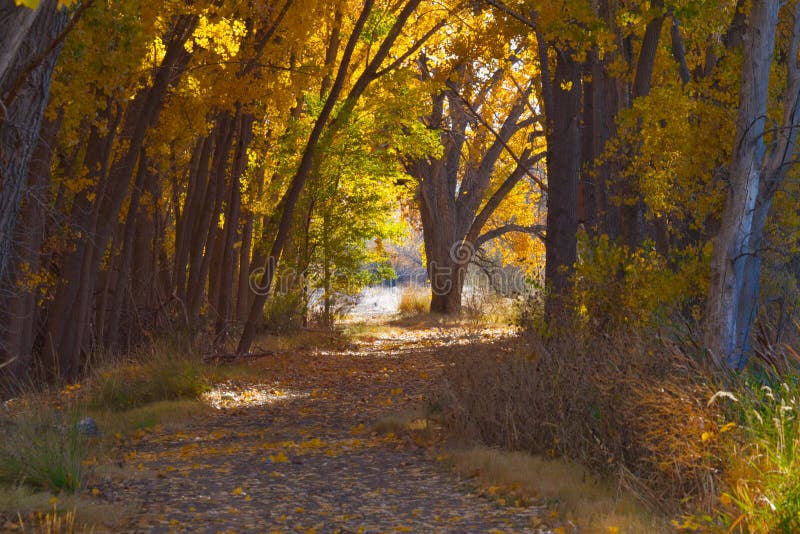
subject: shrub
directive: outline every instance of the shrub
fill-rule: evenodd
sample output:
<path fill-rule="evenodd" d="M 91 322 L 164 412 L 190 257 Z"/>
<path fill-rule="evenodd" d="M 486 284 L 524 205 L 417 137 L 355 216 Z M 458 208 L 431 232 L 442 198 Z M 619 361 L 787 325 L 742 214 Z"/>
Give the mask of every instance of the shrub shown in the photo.
<path fill-rule="evenodd" d="M 617 328 L 647 328 L 673 318 L 678 314 L 697 316 L 700 312 L 699 306 L 707 292 L 707 267 L 711 252 L 711 246 L 689 247 L 682 251 L 673 251 L 670 262 L 656 251 L 653 243 L 645 243 L 644 248 L 631 251 L 626 247 L 615 244 L 605 235 L 590 241 L 584 234 L 581 238 L 580 247 L 584 252 L 576 267 L 576 297 L 580 313 L 592 323 L 594 328 L 609 332 Z"/>
<path fill-rule="evenodd" d="M 267 332 L 274 333 L 283 333 L 297 330 L 303 325 L 303 306 L 300 292 L 274 292 L 267 301 L 263 315 L 264 320 L 263 327 Z"/>

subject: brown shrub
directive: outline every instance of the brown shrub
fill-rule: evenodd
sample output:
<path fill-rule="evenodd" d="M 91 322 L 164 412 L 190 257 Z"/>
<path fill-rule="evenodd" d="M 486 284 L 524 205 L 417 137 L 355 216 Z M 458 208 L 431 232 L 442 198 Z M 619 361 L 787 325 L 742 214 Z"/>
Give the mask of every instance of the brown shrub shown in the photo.
<path fill-rule="evenodd" d="M 614 337 L 572 335 L 546 341 L 529 335 L 500 350 L 494 347 L 477 350 L 474 346 L 454 356 L 445 374 L 435 401 L 448 428 L 465 438 L 509 449 L 570 458 L 599 473 L 614 475 L 621 485 L 634 492 L 648 505 L 668 512 L 683 506 L 709 506 L 716 491 L 716 480 L 720 459 L 713 436 L 721 418 L 717 406 L 707 404 L 714 391 L 704 367 L 671 344 L 657 341 L 657 337 L 630 332 Z"/>

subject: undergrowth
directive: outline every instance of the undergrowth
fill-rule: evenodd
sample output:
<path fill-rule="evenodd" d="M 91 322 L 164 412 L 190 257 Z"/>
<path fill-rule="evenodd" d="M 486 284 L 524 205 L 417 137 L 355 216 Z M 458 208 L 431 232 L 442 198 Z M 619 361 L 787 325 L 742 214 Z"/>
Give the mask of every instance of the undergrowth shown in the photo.
<path fill-rule="evenodd" d="M 0 482 L 7 485 L 24 484 L 33 488 L 58 492 L 74 493 L 82 489 L 84 478 L 83 462 L 87 448 L 87 438 L 81 434 L 78 427 L 79 417 L 77 412 L 70 411 L 66 413 L 54 410 L 26 412 L 16 417 L 5 417 L 3 423 L 5 437 L 0 443 Z"/>
<path fill-rule="evenodd" d="M 91 386 L 87 396 L 87 402 L 90 408 L 103 408 L 118 411 L 129 409 L 155 402 L 197 398 L 210 387 L 206 377 L 206 368 L 199 356 L 189 356 L 183 352 L 171 350 L 163 345 L 157 343 L 139 351 L 127 359 L 100 366 L 91 379 Z"/>
<path fill-rule="evenodd" d="M 59 500 L 71 495 L 78 512 L 86 524 L 107 524 L 107 511 L 94 513 L 99 503 L 83 501 L 77 498 L 86 488 L 90 473 L 115 439 L 170 421 L 185 420 L 205 410 L 198 398 L 209 389 L 211 379 L 223 372 L 204 363 L 199 354 L 175 339 L 164 339 L 134 351 L 122 359 L 110 354 L 99 354 L 94 361 L 95 368 L 83 381 L 60 388 L 32 384 L 22 388 L 17 385 L 15 397 L 0 408 L 0 432 L 4 433 L 0 445 L 0 515 L 15 517 L 20 514 L 18 528 L 25 532 L 78 532 L 74 513 L 60 509 L 51 511 L 49 501 L 39 495 L 58 495 Z M 85 435 L 81 430 L 81 420 L 92 417 L 100 431 L 97 437 Z"/>
<path fill-rule="evenodd" d="M 780 381 L 757 379 L 749 375 L 739 381 L 733 393 L 725 396 L 726 404 L 737 427 L 727 445 L 724 475 L 726 487 L 721 499 L 726 520 L 732 531 L 762 533 L 780 532 L 785 533 L 800 532 L 800 385 L 796 375 L 782 377 Z"/>
<path fill-rule="evenodd" d="M 545 338 L 531 334 L 504 346 L 473 346 L 453 356 L 432 403 L 448 429 L 463 441 L 575 462 L 601 478 L 607 477 L 658 515 L 673 518 L 672 528 L 686 531 L 758 533 L 800 533 L 800 376 L 797 372 L 798 355 L 786 345 L 760 350 L 747 370 L 737 374 L 710 367 L 704 354 L 686 341 L 678 345 L 659 332 L 639 326 L 608 335 L 576 335 Z"/>
<path fill-rule="evenodd" d="M 719 440 L 708 438 L 719 434 L 726 421 L 720 407 L 707 401 L 715 391 L 708 371 L 673 345 L 654 341 L 656 332 L 646 338 L 641 332 L 628 332 L 617 337 L 564 336 L 547 340 L 531 335 L 500 350 L 493 346 L 478 350 L 472 347 L 452 360 L 434 402 L 448 427 L 462 438 L 494 446 L 576 461 L 599 475 L 613 477 L 621 488 L 631 492 L 647 507 L 670 515 L 688 508 L 711 509 L 717 496 L 722 458 Z"/>

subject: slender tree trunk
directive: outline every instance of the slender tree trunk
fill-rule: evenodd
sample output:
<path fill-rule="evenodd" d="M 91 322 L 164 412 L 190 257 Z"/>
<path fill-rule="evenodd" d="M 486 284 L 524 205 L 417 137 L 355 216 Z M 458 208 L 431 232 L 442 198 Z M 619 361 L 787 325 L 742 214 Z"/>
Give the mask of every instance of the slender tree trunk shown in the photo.
<path fill-rule="evenodd" d="M 0 294 L 0 324 L 4 325 L 3 337 L 0 343 L 0 352 L 6 359 L 17 358 L 9 370 L 15 383 L 24 384 L 29 375 L 33 362 L 33 349 L 37 320 L 37 299 L 40 295 L 39 288 L 29 285 L 31 281 L 19 278 L 25 273 L 38 274 L 42 267 L 41 247 L 46 237 L 46 204 L 49 198 L 49 187 L 51 179 L 51 166 L 56 138 L 61 122 L 60 118 L 51 121 L 45 120 L 41 130 L 41 135 L 30 164 L 28 180 L 16 235 L 18 245 L 15 256 L 14 276 L 10 281 L 11 287 L 3 288 Z"/>
<path fill-rule="evenodd" d="M 241 179 L 246 168 L 247 160 L 247 151 L 253 136 L 252 129 L 254 118 L 252 114 L 246 114 L 241 117 L 236 152 L 234 158 L 230 181 L 228 204 L 225 220 L 224 241 L 218 304 L 219 319 L 216 328 L 218 335 L 223 334 L 228 324 L 233 321 L 232 308 L 234 283 L 234 276 L 236 269 L 236 258 L 234 245 L 237 240 L 241 207 Z"/>
<path fill-rule="evenodd" d="M 186 309 L 190 326 L 193 321 L 192 314 L 189 310 L 193 309 L 193 299 L 199 298 L 197 293 L 202 291 L 202 279 L 199 272 L 206 244 L 207 231 L 212 215 L 212 211 L 215 194 L 215 182 L 209 179 L 210 173 L 210 165 L 217 141 L 219 129 L 219 125 L 205 140 L 200 154 L 196 180 L 197 186 L 193 203 L 185 207 L 183 217 L 185 229 L 183 238 L 185 249 L 179 252 L 179 257 L 186 257 L 175 267 L 180 271 L 176 278 L 181 285 L 178 286 L 178 295 Z M 181 283 L 186 279 L 185 285 Z"/>
<path fill-rule="evenodd" d="M 217 285 L 212 276 L 209 284 L 209 274 L 212 264 L 212 260 L 217 254 L 219 228 L 218 222 L 222 207 L 225 194 L 225 175 L 229 160 L 234 134 L 234 119 L 226 114 L 218 120 L 217 140 L 212 165 L 212 173 L 209 178 L 209 185 L 203 210 L 201 224 L 198 229 L 197 248 L 192 252 L 197 255 L 190 274 L 188 306 L 190 322 L 193 326 L 199 318 L 203 299 L 208 288 L 208 301 L 215 306 L 217 301 L 213 296 Z"/>
<path fill-rule="evenodd" d="M 573 58 L 570 50 L 558 50 L 552 89 L 552 106 L 546 109 L 547 119 L 547 169 L 548 181 L 547 204 L 548 209 L 545 245 L 546 253 L 545 278 L 546 287 L 545 314 L 548 321 L 559 321 L 572 299 L 574 266 L 577 259 L 577 231 L 578 227 L 577 210 L 579 176 L 581 156 L 581 141 L 579 128 L 581 96 L 581 65 Z"/>
<path fill-rule="evenodd" d="M 204 165 L 207 172 L 210 155 L 210 137 L 203 136 L 199 139 L 193 152 L 189 168 L 185 203 L 182 211 L 178 213 L 176 204 L 176 229 L 174 266 L 172 278 L 172 283 L 177 297 L 185 306 L 187 277 L 190 252 L 190 244 L 195 235 L 196 229 L 196 222 L 200 216 L 201 204 L 205 196 L 206 182 L 200 180 L 202 166 Z"/>
<path fill-rule="evenodd" d="M 119 267 L 114 286 L 111 310 L 100 310 L 100 313 L 108 313 L 107 325 L 104 335 L 104 344 L 108 347 L 114 348 L 118 343 L 121 326 L 120 322 L 124 303 L 129 290 L 129 282 L 133 259 L 135 234 L 138 217 L 141 194 L 144 184 L 145 165 L 140 165 L 137 174 L 129 205 L 127 217 L 124 226 L 121 248 L 121 253 L 118 260 Z M 113 273 L 108 273 L 109 277 Z M 103 334 L 102 330 L 99 334 Z"/>

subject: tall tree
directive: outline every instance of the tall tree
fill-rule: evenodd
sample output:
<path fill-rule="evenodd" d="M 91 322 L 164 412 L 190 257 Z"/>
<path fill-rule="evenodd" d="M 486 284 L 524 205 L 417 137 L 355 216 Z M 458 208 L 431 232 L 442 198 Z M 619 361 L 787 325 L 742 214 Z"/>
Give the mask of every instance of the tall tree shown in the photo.
<path fill-rule="evenodd" d="M 67 24 L 68 12 L 58 7 L 56 0 L 47 0 L 33 12 L 27 7 L 19 7 L 11 0 L 3 0 L 0 4 L 0 46 L 2 50 L 0 57 L 0 142 L 0 232 L 0 284 L 6 283 L 12 259 L 13 236 L 24 186 L 31 157 L 36 145 L 44 111 L 48 101 L 51 77 L 61 46 L 51 47 Z"/>
<path fill-rule="evenodd" d="M 40 130 L 50 91 L 51 76 L 60 50 L 59 36 L 67 24 L 68 16 L 67 10 L 58 7 L 56 0 L 47 0 L 32 13 L 27 7 L 17 7 L 11 0 L 3 0 L 0 4 L 0 54 L 0 326 L 0 353 L 8 359 L 18 358 L 22 361 L 27 361 L 28 350 L 15 342 L 22 333 L 13 330 L 16 318 L 8 314 L 22 311 L 14 300 L 19 296 L 15 290 L 19 265 L 15 266 L 15 244 L 19 246 L 17 230 L 21 202 L 29 174 L 31 159 L 40 140 Z M 38 221 L 30 221 L 35 226 Z"/>
<path fill-rule="evenodd" d="M 537 150 L 539 115 L 535 112 L 533 92 L 535 75 L 528 73 L 535 68 L 517 57 L 523 53 L 521 47 L 511 59 L 499 58 L 460 57 L 454 64 L 432 69 L 426 56 L 420 57 L 420 75 L 424 83 L 434 86 L 430 99 L 431 112 L 422 118 L 427 128 L 439 132 L 443 152 L 437 156 L 426 154 L 416 158 L 408 158 L 407 170 L 417 180 L 416 199 L 423 231 L 426 265 L 431 286 L 431 312 L 455 315 L 461 311 L 463 287 L 468 267 L 478 249 L 490 240 L 510 232 L 542 233 L 539 225 L 526 226 L 510 220 L 490 228 L 489 221 L 503 202 L 523 179 L 537 180 L 533 169 L 544 156 L 544 150 Z M 510 160 L 511 164 L 502 164 L 504 159 Z"/>
<path fill-rule="evenodd" d="M 797 126 L 800 115 L 800 68 L 798 64 L 798 48 L 800 44 L 800 3 L 796 2 L 782 7 L 791 28 L 782 53 L 786 71 L 785 86 L 781 92 L 782 112 L 776 127 L 768 128 L 768 107 L 777 30 L 782 3 L 777 0 L 752 0 L 744 40 L 744 53 L 735 139 L 729 167 L 729 189 L 711 261 L 711 276 L 705 321 L 705 342 L 715 361 L 740 370 L 746 362 L 750 346 L 750 334 L 757 315 L 761 260 L 765 225 L 775 193 L 783 181 L 796 154 Z"/>

